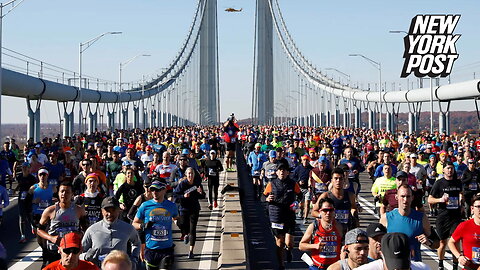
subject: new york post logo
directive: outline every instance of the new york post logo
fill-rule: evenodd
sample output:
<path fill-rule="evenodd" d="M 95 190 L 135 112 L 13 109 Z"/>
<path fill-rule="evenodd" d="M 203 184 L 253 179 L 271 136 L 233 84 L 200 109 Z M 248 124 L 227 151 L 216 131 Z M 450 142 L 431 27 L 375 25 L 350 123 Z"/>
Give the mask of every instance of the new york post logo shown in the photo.
<path fill-rule="evenodd" d="M 461 35 L 459 34 L 454 35 L 453 33 L 461 15 L 417 15 L 412 19 L 408 35 L 404 39 L 405 51 L 403 57 L 405 60 L 401 76 L 403 78 L 407 77 L 413 72 L 416 77 L 446 77 L 451 73 L 454 61 L 459 57 L 455 44 Z"/>

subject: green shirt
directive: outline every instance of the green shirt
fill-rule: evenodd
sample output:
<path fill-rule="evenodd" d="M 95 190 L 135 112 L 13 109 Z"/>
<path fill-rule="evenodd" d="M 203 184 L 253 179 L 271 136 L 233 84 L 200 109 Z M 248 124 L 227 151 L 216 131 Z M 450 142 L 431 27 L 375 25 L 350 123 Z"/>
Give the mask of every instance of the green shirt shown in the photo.
<path fill-rule="evenodd" d="M 381 202 L 384 195 L 387 190 L 396 189 L 397 187 L 395 181 L 396 177 L 387 178 L 384 176 L 376 179 L 371 189 L 372 194 L 379 194 L 380 196 L 380 200 L 376 202 L 376 207 L 380 207 L 381 206 Z"/>

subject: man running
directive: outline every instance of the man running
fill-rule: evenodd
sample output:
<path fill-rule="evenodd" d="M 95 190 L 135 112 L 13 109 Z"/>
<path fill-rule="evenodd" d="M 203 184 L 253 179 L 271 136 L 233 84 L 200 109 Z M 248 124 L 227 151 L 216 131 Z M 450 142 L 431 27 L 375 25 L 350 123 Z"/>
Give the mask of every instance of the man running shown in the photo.
<path fill-rule="evenodd" d="M 166 188 L 166 184 L 159 181 L 154 181 L 149 189 L 153 194 L 153 199 L 142 204 L 138 210 L 132 225 L 137 229 L 145 232 L 146 240 L 146 248 L 144 256 L 147 270 L 170 269 L 173 264 L 174 256 L 174 248 L 172 230 L 172 222 L 178 218 L 178 210 L 176 204 L 170 201 L 165 199 Z"/>

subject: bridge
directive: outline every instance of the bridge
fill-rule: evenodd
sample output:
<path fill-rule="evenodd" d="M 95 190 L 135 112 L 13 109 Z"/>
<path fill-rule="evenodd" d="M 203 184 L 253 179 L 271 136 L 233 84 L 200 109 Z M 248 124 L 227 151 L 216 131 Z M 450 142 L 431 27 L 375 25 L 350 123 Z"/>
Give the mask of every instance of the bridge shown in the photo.
<path fill-rule="evenodd" d="M 168 66 L 163 68 L 160 73 L 131 82 L 122 82 L 122 70 L 133 61 L 149 54 L 139 54 L 119 64 L 119 81 L 103 79 L 84 74 L 82 60 L 84 52 L 101 39 L 122 33 L 118 31 L 104 32 L 78 45 L 78 70 L 71 70 L 40 60 L 41 56 L 32 57 L 2 45 L 0 28 L 0 95 L 25 99 L 28 116 L 27 137 L 40 141 L 42 131 L 40 117 L 42 110 L 42 102 L 47 100 L 57 102 L 58 120 L 62 125 L 62 137 L 82 133 L 92 133 L 105 127 L 111 131 L 131 128 L 140 129 L 159 127 L 206 125 L 217 125 L 223 120 L 220 114 L 220 99 L 222 92 L 219 86 L 220 80 L 218 30 L 219 3 L 215 0 L 198 0 L 185 40 Z M 251 110 L 251 122 L 257 125 L 361 127 L 377 130 L 384 129 L 392 133 L 398 130 L 398 116 L 401 106 L 408 111 L 408 134 L 420 131 L 419 122 L 420 114 L 429 104 L 431 112 L 435 103 L 440 109 L 438 127 L 434 127 L 432 118 L 431 129 L 450 134 L 449 109 L 452 101 L 469 100 L 475 101 L 480 95 L 480 80 L 475 79 L 452 83 L 441 84 L 432 77 L 428 86 L 424 86 L 424 79 L 419 80 L 418 86 L 405 89 L 388 89 L 386 81 L 382 80 L 382 64 L 360 53 L 352 53 L 353 60 L 362 61 L 373 66 L 379 74 L 379 80 L 366 87 L 328 75 L 328 71 L 348 77 L 350 76 L 333 67 L 320 68 L 303 54 L 288 28 L 278 0 L 257 0 L 255 10 L 254 63 Z M 21 0 L 12 0 L 0 5 L 0 20 L 29 2 Z M 9 115 L 0 114 L 0 139 L 3 133 L 1 121 Z M 361 118 L 365 112 L 368 119 Z"/>

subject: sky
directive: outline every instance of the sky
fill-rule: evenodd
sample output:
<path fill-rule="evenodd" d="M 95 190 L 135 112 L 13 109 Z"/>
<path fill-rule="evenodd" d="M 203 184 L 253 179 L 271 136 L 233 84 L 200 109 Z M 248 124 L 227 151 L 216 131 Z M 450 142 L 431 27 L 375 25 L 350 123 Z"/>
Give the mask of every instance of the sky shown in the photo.
<path fill-rule="evenodd" d="M 138 0 L 134 1 L 114 0 L 50 0 L 46 1 L 26 0 L 3 19 L 2 43 L 4 47 L 57 66 L 78 71 L 78 45 L 106 31 L 123 31 L 121 35 L 107 36 L 98 41 L 83 54 L 83 73 L 108 80 L 117 81 L 119 64 L 138 54 L 148 54 L 152 56 L 138 58 L 124 69 L 122 81 L 140 80 L 143 75 L 151 75 L 168 66 L 176 55 L 185 39 L 194 15 L 197 0 Z M 473 0 L 456 1 L 434 0 L 421 0 L 387 1 L 373 0 L 357 1 L 279 0 L 287 26 L 297 45 L 304 55 L 320 69 L 335 68 L 350 75 L 352 83 L 364 84 L 378 82 L 378 71 L 360 58 L 347 56 L 353 53 L 360 53 L 382 64 L 382 78 L 390 89 L 394 82 L 396 88 L 406 89 L 408 83 L 417 80 L 411 75 L 408 79 L 401 79 L 400 75 L 403 64 L 403 34 L 390 34 L 389 30 L 408 30 L 412 18 L 418 14 L 461 14 L 461 18 L 454 32 L 462 35 L 457 44 L 459 59 L 455 62 L 451 76 L 452 83 L 469 80 L 480 76 L 480 58 L 478 26 L 480 22 L 480 2 Z M 253 65 L 255 0 L 218 0 L 220 91 L 220 106 L 222 119 L 233 111 L 239 119 L 250 117 L 253 74 Z M 27 112 L 25 99 L 2 96 L 2 123 L 27 123 Z M 59 123 L 56 102 L 43 101 L 41 119 L 42 123 Z M 452 102 L 451 110 L 474 110 L 474 101 Z M 243 8 L 241 13 L 228 13 L 223 10 L 228 7 Z M 327 73 L 338 79 L 339 73 Z M 445 78 L 440 83 L 448 83 Z"/>

